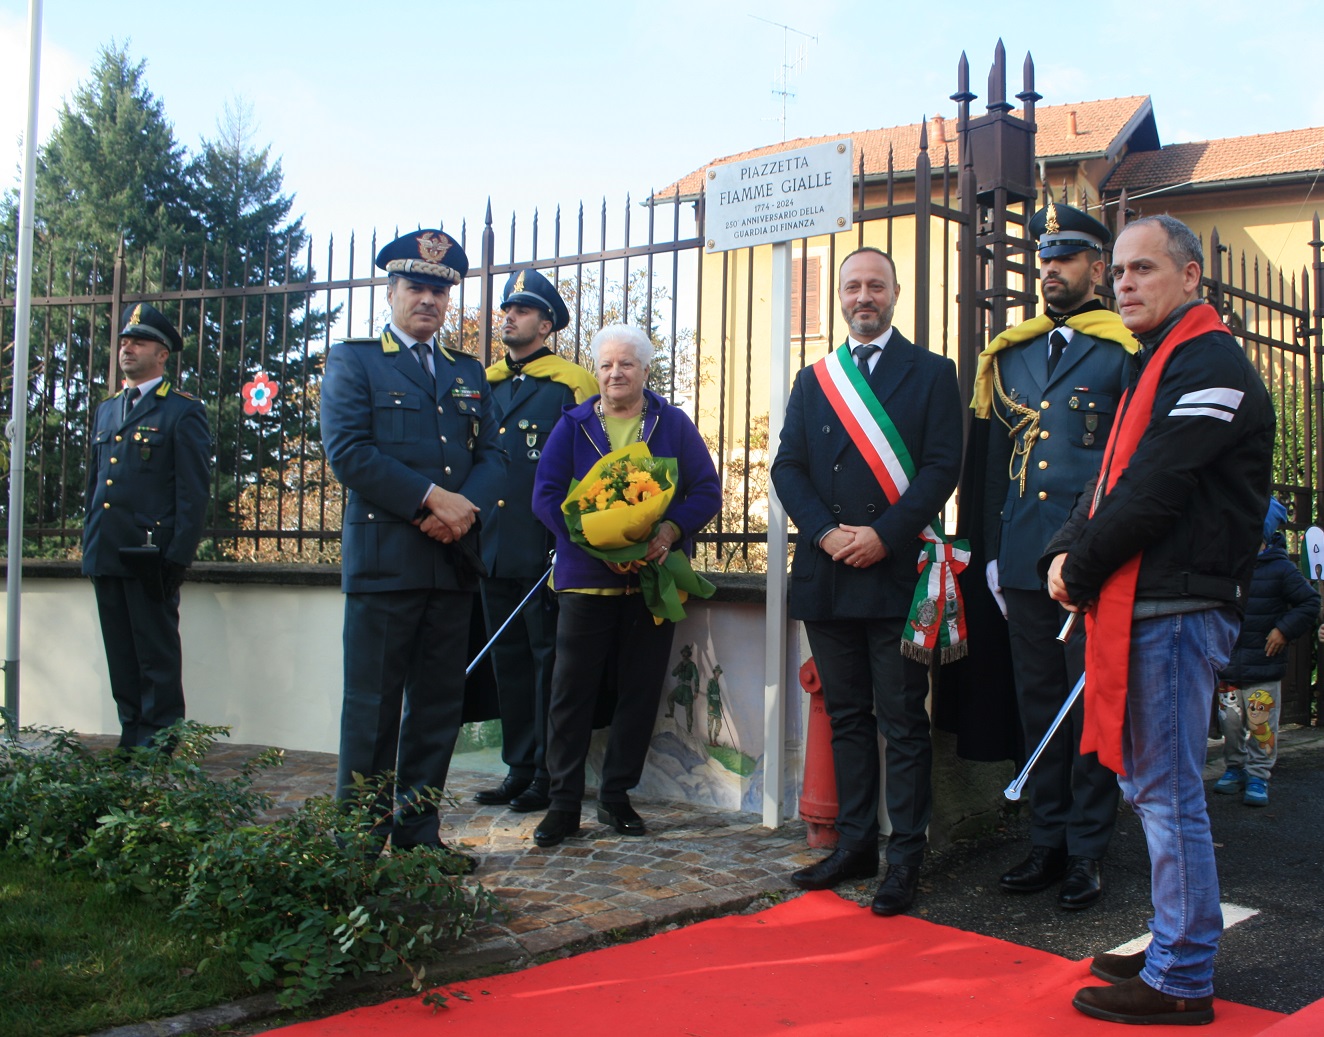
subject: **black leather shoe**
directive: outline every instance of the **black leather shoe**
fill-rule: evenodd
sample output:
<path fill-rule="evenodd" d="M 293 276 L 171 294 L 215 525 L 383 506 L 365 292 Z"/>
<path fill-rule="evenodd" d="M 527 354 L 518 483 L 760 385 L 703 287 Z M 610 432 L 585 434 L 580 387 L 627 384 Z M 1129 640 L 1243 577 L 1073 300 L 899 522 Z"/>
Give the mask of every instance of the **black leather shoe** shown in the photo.
<path fill-rule="evenodd" d="M 508 774 L 501 784 L 495 788 L 481 790 L 474 795 L 477 802 L 484 805 L 506 805 L 523 792 L 531 785 L 533 779 L 521 778 Z"/>
<path fill-rule="evenodd" d="M 549 786 L 547 781 L 535 779 L 526 789 L 514 797 L 509 804 L 509 809 L 515 812 L 524 813 L 547 809 L 550 805 Z"/>
<path fill-rule="evenodd" d="M 848 880 L 874 878 L 878 871 L 878 857 L 876 851 L 856 851 L 838 848 L 832 854 L 815 864 L 793 872 L 791 882 L 802 890 L 823 890 L 832 888 Z"/>
<path fill-rule="evenodd" d="M 549 847 L 557 845 L 570 836 L 578 834 L 580 830 L 580 817 L 577 811 L 550 809 L 534 831 L 534 842 L 541 847 Z"/>
<path fill-rule="evenodd" d="M 1091 963 L 1090 973 L 1112 984 L 1116 984 L 1139 976 L 1145 964 L 1146 952 L 1142 950 L 1133 954 L 1125 955 L 1106 953 L 1096 955 Z"/>
<path fill-rule="evenodd" d="M 1081 988 L 1071 1002 L 1077 1010 L 1089 1016 L 1107 1021 L 1132 1024 L 1202 1025 L 1214 1021 L 1213 997 L 1179 998 L 1164 994 L 1147 985 L 1138 975 L 1115 985 Z"/>
<path fill-rule="evenodd" d="M 913 904 L 918 887 L 919 867 L 893 864 L 888 867 L 887 875 L 880 885 L 871 905 L 871 909 L 874 914 L 882 916 L 892 916 L 905 912 Z"/>
<path fill-rule="evenodd" d="M 1059 892 L 1058 901 L 1059 907 L 1069 910 L 1078 910 L 1090 907 L 1100 898 L 1103 889 L 1102 884 L 1100 863 L 1093 859 L 1073 855 L 1069 860 L 1066 876 Z"/>
<path fill-rule="evenodd" d="M 1044 890 L 1062 878 L 1067 872 L 1068 858 L 1065 849 L 1039 846 L 1033 846 L 1027 859 L 1001 876 L 998 883 L 1004 891 L 1019 893 L 1032 893 Z"/>
<path fill-rule="evenodd" d="M 631 806 L 628 802 L 599 802 L 597 809 L 597 819 L 600 823 L 607 824 L 620 834 L 628 836 L 642 836 L 646 834 L 645 826 L 642 818 Z"/>

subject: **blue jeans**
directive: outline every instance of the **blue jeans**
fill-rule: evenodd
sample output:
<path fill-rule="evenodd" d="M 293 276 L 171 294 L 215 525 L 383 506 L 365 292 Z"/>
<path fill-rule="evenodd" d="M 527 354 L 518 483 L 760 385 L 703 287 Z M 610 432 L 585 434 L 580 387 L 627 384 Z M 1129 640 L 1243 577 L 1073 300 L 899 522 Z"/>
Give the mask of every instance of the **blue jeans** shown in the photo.
<path fill-rule="evenodd" d="M 1151 890 L 1154 913 L 1149 922 L 1152 938 L 1141 977 L 1148 985 L 1172 997 L 1191 998 L 1212 995 L 1214 958 L 1222 930 L 1218 881 L 1202 776 L 1210 714 L 1218 674 L 1226 665 L 1241 622 L 1235 609 L 1229 607 L 1135 621 L 1132 630 L 1127 710 L 1123 734 L 1123 762 L 1128 774 L 1120 779 L 1123 796 L 1141 818 L 1151 862 Z"/>

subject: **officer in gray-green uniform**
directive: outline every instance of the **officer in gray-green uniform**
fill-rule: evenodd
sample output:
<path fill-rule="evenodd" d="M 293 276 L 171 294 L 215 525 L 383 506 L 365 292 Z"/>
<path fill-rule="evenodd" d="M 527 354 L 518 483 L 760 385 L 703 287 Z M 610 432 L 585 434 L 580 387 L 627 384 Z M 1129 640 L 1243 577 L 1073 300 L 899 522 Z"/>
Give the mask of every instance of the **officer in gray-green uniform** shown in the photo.
<path fill-rule="evenodd" d="M 143 302 L 132 309 L 120 334 L 118 357 L 126 388 L 97 407 L 88 461 L 82 571 L 92 577 L 113 693 L 121 726 L 120 748 L 149 746 L 157 733 L 185 716 L 179 624 L 180 585 L 201 540 L 209 496 L 211 443 L 205 408 L 198 399 L 173 387 L 165 371 L 168 357 L 182 350 L 182 339 L 175 326 L 153 307 Z"/>
<path fill-rule="evenodd" d="M 553 284 L 531 267 L 511 273 L 503 293 L 502 340 L 508 355 L 487 369 L 498 436 L 509 462 L 494 517 L 484 530 L 483 549 L 488 576 L 481 583 L 487 628 L 494 633 L 547 573 L 554 542 L 550 532 L 534 517 L 531 506 L 534 476 L 544 442 L 565 409 L 598 393 L 597 382 L 586 369 L 553 353 L 546 340 L 569 323 L 568 309 Z M 504 805 L 519 813 L 545 809 L 550 805 L 545 757 L 546 710 L 550 697 L 557 615 L 555 595 L 543 588 L 523 608 L 492 647 L 502 729 L 502 758 L 509 771 L 499 786 L 479 791 L 475 798 L 481 804 Z"/>
<path fill-rule="evenodd" d="M 1067 613 L 1048 594 L 1036 568 L 1045 546 L 1065 521 L 1080 490 L 1098 471 L 1119 400 L 1134 371 L 1130 352 L 1139 347 L 1120 319 L 1096 298 L 1093 290 L 1104 274 L 1104 248 L 1111 236 L 1104 224 L 1076 208 L 1051 202 L 1031 218 L 1028 231 L 1037 242 L 1045 312 L 1003 333 L 984 351 L 976 377 L 975 408 L 978 415 L 991 417 L 984 518 L 989 561 L 986 576 L 1008 622 L 1017 697 L 1026 752 L 1037 746 L 1084 668 L 1084 632 L 1080 629 L 1065 647 L 1055 639 Z M 1085 909 L 1102 893 L 1101 863 L 1114 828 L 1119 792 L 1115 774 L 1078 750 L 1084 705 L 1081 701 L 1048 746 L 1030 778 L 1031 850 L 1026 860 L 1000 877 L 1001 888 L 1012 893 L 1035 893 L 1061 882 L 1057 903 L 1065 909 Z"/>
<path fill-rule="evenodd" d="M 437 811 L 416 805 L 418 790 L 444 787 L 461 720 L 469 623 L 482 563 L 474 541 L 496 506 L 505 466 L 497 440 L 487 382 L 477 358 L 445 349 L 436 337 L 446 315 L 451 287 L 461 282 L 469 264 L 460 245 L 440 230 L 421 230 L 396 239 L 380 250 L 375 263 L 387 272 L 391 320 L 379 337 L 338 342 L 328 354 L 321 398 L 322 442 L 333 471 L 348 491 L 342 531 L 342 587 L 345 593 L 344 680 L 338 782 L 341 798 L 355 796 L 353 775 L 376 776 L 393 769 L 396 774 L 394 811 L 388 797 L 382 801 L 383 827 L 396 849 L 440 845 Z"/>

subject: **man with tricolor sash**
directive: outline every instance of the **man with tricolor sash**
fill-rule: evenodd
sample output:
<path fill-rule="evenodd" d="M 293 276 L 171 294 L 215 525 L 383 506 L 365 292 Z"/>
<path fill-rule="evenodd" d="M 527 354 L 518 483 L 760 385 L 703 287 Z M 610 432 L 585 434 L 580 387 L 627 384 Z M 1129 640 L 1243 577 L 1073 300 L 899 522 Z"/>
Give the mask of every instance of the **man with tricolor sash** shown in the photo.
<path fill-rule="evenodd" d="M 931 662 L 955 660 L 965 652 L 965 631 L 956 576 L 970 556 L 962 543 L 948 542 L 937 516 L 957 484 L 961 461 L 963 420 L 954 363 L 906 340 L 891 324 L 899 290 L 894 262 L 881 250 L 865 247 L 847 256 L 840 270 L 839 301 L 850 332 L 848 342 L 796 376 L 771 477 L 779 497 L 798 530 L 789 595 L 790 616 L 803 621 L 822 683 L 831 730 L 838 799 L 838 848 L 825 859 L 792 875 L 792 883 L 803 889 L 823 889 L 877 875 L 880 784 L 878 736 L 886 738 L 886 803 L 892 830 L 885 850 L 889 868 L 871 907 L 879 916 L 903 913 L 914 901 L 932 807 L 930 721 L 925 707 Z"/>
<path fill-rule="evenodd" d="M 546 574 L 555 539 L 531 511 L 534 477 L 547 438 L 565 410 L 599 393 L 596 379 L 583 367 L 552 352 L 548 337 L 569 325 L 569 310 L 552 281 L 530 267 L 510 273 L 503 293 L 501 338 L 508 354 L 487 368 L 498 438 L 509 461 L 493 520 L 484 531 L 483 553 L 488 575 L 482 580 L 482 598 L 488 629 L 494 633 L 517 609 L 518 614 L 492 648 L 502 731 L 502 758 L 508 770 L 501 784 L 476 793 L 478 803 L 505 806 L 518 813 L 545 810 L 550 805 L 548 772 L 545 765 L 547 714 L 555 652 L 557 612 L 555 595 L 545 588 L 521 609 L 520 604 Z"/>
<path fill-rule="evenodd" d="M 1139 346 L 1117 314 L 1105 308 L 1094 292 L 1104 273 L 1104 248 L 1112 238 L 1108 228 L 1084 211 L 1050 201 L 1029 220 L 1028 229 L 1037 246 L 1045 311 L 998 335 L 979 358 L 972 405 L 977 417 L 990 420 L 982 522 L 988 584 L 1007 621 L 1019 716 L 1026 753 L 1037 747 L 1084 670 L 1085 637 L 1080 630 L 1064 644 L 1056 639 L 1067 612 L 1048 596 L 1037 564 L 1049 540 L 1064 523 L 1083 484 L 1097 474 L 1119 400 L 1129 384 Z M 1093 755 L 1079 753 L 1083 705 L 1079 699 L 1033 768 L 1029 785 L 1031 851 L 1027 858 L 999 878 L 1003 891 L 1030 895 L 1061 882 L 1057 903 L 1064 909 L 1086 909 L 1103 893 L 1101 865 L 1115 825 L 1119 794 L 1116 776 Z"/>
<path fill-rule="evenodd" d="M 1121 319 L 1142 343 L 1139 377 L 1120 404 L 1099 472 L 1039 562 L 1051 596 L 1074 611 L 1085 611 L 1088 635 L 1082 752 L 1096 751 L 1101 762 L 1119 773 L 1122 794 L 1142 820 L 1151 862 L 1152 940 L 1141 953 L 1096 955 L 1090 970 L 1111 985 L 1082 988 L 1072 1002 L 1085 1015 L 1122 1023 L 1202 1024 L 1213 1020 L 1213 964 L 1222 929 L 1218 881 L 1202 776 L 1213 691 L 1236 638 L 1268 501 L 1275 423 L 1272 402 L 1259 376 L 1212 306 L 1198 299 L 1204 255 L 1198 237 L 1178 220 L 1164 214 L 1130 222 L 1116 240 L 1111 269 Z"/>

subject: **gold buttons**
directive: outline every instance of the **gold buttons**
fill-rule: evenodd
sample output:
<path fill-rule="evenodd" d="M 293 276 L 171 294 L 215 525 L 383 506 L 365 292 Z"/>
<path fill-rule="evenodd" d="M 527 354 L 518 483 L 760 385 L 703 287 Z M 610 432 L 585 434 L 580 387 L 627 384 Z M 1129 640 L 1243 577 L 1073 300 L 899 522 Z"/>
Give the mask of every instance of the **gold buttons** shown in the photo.
<path fill-rule="evenodd" d="M 1039 438 L 1042 440 L 1049 438 L 1050 433 L 1046 430 L 1040 431 Z"/>
<path fill-rule="evenodd" d="M 122 442 L 123 438 L 121 435 L 116 435 L 115 438 L 115 442 Z"/>
<path fill-rule="evenodd" d="M 111 508 L 111 503 L 107 502 L 103 504 L 103 509 L 108 510 Z"/>
<path fill-rule="evenodd" d="M 1050 408 L 1050 401 L 1044 399 L 1041 403 L 1041 409 L 1046 410 Z"/>
<path fill-rule="evenodd" d="M 113 486 L 113 480 L 108 478 L 105 482 L 106 487 L 107 486 Z"/>
<path fill-rule="evenodd" d="M 452 470 L 450 466 L 446 466 L 444 469 L 444 474 L 449 475 L 451 474 Z"/>
<path fill-rule="evenodd" d="M 1045 460 L 1038 461 L 1038 466 L 1041 471 L 1049 467 L 1049 463 Z"/>
<path fill-rule="evenodd" d="M 504 435 L 506 432 L 506 428 L 504 427 L 500 427 L 498 431 L 500 435 Z"/>
<path fill-rule="evenodd" d="M 109 463 L 113 465 L 118 463 L 118 458 L 112 457 Z"/>
<path fill-rule="evenodd" d="M 497 505 L 499 508 L 503 508 L 506 506 L 506 502 L 503 500 L 498 500 Z"/>
<path fill-rule="evenodd" d="M 1047 499 L 1048 495 L 1046 491 L 1041 491 L 1038 493 L 1038 497 L 1041 501 Z"/>
<path fill-rule="evenodd" d="M 447 438 L 445 435 L 441 435 L 440 438 L 440 442 L 444 444 L 447 443 Z"/>

